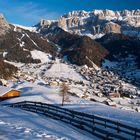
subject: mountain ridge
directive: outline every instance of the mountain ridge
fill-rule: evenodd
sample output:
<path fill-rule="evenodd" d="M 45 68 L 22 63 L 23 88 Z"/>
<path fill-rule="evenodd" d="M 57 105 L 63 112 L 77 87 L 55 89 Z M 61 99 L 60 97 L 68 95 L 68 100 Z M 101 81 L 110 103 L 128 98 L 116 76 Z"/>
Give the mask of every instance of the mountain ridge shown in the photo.
<path fill-rule="evenodd" d="M 94 39 L 97 34 L 104 34 L 112 32 L 117 33 L 121 33 L 132 36 L 139 37 L 140 37 L 140 10 L 138 9 L 136 10 L 124 10 L 120 11 L 106 10 L 95 10 L 88 12 L 82 10 L 69 12 L 68 14 L 65 14 L 61 16 L 58 20 L 54 21 L 42 19 L 38 25 L 38 30 L 42 29 L 40 28 L 45 28 L 50 27 L 57 26 L 71 33 L 82 35 L 87 35 Z"/>

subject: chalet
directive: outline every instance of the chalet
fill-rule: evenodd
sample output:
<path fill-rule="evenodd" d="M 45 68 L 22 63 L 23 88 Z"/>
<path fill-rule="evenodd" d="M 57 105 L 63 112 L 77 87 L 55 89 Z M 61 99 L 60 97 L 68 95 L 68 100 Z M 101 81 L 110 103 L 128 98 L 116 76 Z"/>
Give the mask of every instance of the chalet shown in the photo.
<path fill-rule="evenodd" d="M 20 91 L 18 91 L 18 90 L 7 87 L 3 86 L 0 86 L 0 100 L 5 100 L 11 98 L 19 97 L 20 95 Z"/>
<path fill-rule="evenodd" d="M 55 87 L 58 86 L 58 82 L 54 81 L 53 81 L 49 84 L 51 87 Z"/>

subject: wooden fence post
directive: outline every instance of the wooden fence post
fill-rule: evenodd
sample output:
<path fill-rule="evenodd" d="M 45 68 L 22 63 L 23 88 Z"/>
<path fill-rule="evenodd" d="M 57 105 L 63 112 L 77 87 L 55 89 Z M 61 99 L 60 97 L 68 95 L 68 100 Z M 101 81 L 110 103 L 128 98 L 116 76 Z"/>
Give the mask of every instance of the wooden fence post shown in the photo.
<path fill-rule="evenodd" d="M 41 102 L 40 101 L 41 109 L 43 107 L 43 103 Z"/>
<path fill-rule="evenodd" d="M 137 128 L 135 128 L 135 132 L 134 139 L 136 140 L 137 138 Z"/>
<path fill-rule="evenodd" d="M 117 120 L 117 133 L 121 132 L 120 131 L 119 124 Z"/>
<path fill-rule="evenodd" d="M 74 118 L 75 117 L 73 113 L 72 114 L 72 118 L 70 120 L 70 124 L 71 124 Z"/>
<path fill-rule="evenodd" d="M 94 135 L 95 127 L 95 118 L 93 114 L 93 123 L 92 132 Z"/>
<path fill-rule="evenodd" d="M 107 123 L 106 120 L 104 120 L 105 124 L 105 129 L 107 127 L 106 124 Z"/>
<path fill-rule="evenodd" d="M 12 104 L 12 107 L 15 108 L 15 106 L 16 105 Z"/>
<path fill-rule="evenodd" d="M 80 128 L 83 129 L 83 114 L 82 117 L 80 121 Z"/>

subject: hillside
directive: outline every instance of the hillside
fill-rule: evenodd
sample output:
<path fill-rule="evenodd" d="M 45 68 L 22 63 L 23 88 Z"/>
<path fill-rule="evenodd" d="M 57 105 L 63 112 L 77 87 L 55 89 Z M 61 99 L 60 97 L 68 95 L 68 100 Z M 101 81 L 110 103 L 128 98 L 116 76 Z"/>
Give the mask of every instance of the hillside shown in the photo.
<path fill-rule="evenodd" d="M 61 52 L 62 56 L 66 56 L 68 60 L 72 63 L 80 65 L 85 65 L 85 64 L 92 67 L 92 63 L 87 59 L 87 57 L 96 64 L 96 65 L 101 66 L 102 60 L 106 57 L 108 53 L 106 49 L 98 43 L 90 38 L 86 36 L 82 36 L 76 35 L 71 34 L 59 28 L 55 28 L 51 30 L 50 31 L 51 34 L 48 33 L 48 39 L 62 47 L 61 48 L 60 54 Z"/>
<path fill-rule="evenodd" d="M 139 73 L 140 65 L 140 60 L 140 41 L 138 38 L 132 37 L 127 36 L 122 34 L 118 34 L 110 33 L 111 34 L 107 34 L 101 38 L 96 40 L 96 41 L 100 43 L 108 50 L 109 54 L 106 59 L 110 61 L 110 65 L 106 63 L 103 64 L 104 67 L 108 68 L 117 72 L 123 77 L 132 81 L 133 85 L 135 82 L 139 82 L 140 77 Z"/>
<path fill-rule="evenodd" d="M 14 30 L 10 29 L 8 33 L 7 33 L 3 36 L 0 39 L 0 43 L 1 47 L 0 49 L 1 53 L 0 57 L 6 60 L 15 62 L 30 63 L 39 63 L 42 61 L 39 59 L 34 59 L 32 56 L 31 52 L 35 50 L 41 51 L 49 54 L 52 55 L 53 60 L 55 57 L 57 48 L 52 44 L 48 42 L 47 38 L 44 37 L 44 38 L 39 35 L 32 33 L 26 30 L 20 29 L 16 29 Z"/>
<path fill-rule="evenodd" d="M 5 62 L 4 61 L 0 59 L 0 78 L 3 79 L 9 79 L 10 78 L 14 75 L 15 75 L 18 69 L 18 68 L 13 65 L 10 64 Z"/>

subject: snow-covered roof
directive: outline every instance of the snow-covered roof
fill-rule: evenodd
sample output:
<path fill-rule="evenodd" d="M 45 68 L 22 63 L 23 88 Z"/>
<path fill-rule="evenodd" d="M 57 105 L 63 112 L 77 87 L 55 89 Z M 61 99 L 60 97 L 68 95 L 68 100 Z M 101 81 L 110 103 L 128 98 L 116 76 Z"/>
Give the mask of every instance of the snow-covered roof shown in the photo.
<path fill-rule="evenodd" d="M 0 86 L 0 96 L 2 96 L 8 92 L 12 90 L 15 90 L 13 89 L 8 87 L 2 86 Z"/>

